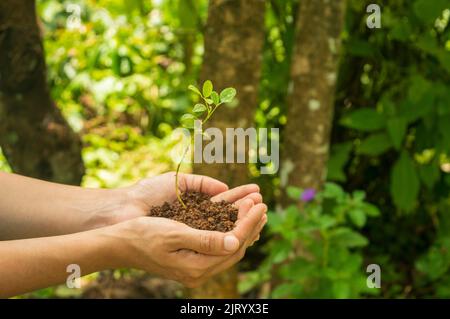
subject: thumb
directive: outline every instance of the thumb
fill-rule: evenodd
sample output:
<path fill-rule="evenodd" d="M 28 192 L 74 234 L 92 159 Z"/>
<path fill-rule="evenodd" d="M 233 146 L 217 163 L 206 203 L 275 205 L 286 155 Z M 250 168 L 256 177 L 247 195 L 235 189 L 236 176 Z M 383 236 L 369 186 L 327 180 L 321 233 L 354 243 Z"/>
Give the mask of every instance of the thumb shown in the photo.
<path fill-rule="evenodd" d="M 233 253 L 237 251 L 240 247 L 240 243 L 238 239 L 234 234 L 230 233 L 224 233 L 216 231 L 207 231 L 190 228 L 190 230 L 184 233 L 181 239 L 180 243 L 184 248 L 193 250 L 199 253 L 210 255 L 228 255 Z"/>

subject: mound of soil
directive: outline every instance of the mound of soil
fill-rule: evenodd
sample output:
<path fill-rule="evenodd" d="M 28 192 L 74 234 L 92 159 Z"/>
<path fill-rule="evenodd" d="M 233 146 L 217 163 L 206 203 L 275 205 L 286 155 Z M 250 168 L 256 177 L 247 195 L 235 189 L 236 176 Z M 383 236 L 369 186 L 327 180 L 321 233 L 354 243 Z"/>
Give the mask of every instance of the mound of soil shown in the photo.
<path fill-rule="evenodd" d="M 233 205 L 225 201 L 217 202 L 212 202 L 209 195 L 197 192 L 184 192 L 181 196 L 187 208 L 186 210 L 178 200 L 176 200 L 171 203 L 166 202 L 161 206 L 152 207 L 149 213 L 149 216 L 158 217 L 163 217 L 175 220 L 186 224 L 191 227 L 202 230 L 208 230 L 226 232 L 232 230 L 237 219 L 238 211 Z"/>

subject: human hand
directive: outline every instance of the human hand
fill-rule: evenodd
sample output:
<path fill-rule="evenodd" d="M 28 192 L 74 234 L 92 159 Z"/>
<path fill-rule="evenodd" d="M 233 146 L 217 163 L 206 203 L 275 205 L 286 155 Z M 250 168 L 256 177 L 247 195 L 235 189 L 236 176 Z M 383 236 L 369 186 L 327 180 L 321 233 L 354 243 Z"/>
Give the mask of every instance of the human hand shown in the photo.
<path fill-rule="evenodd" d="M 121 261 L 121 266 L 136 268 L 171 279 L 176 280 L 189 287 L 194 287 L 199 285 L 215 274 L 229 268 L 240 260 L 244 255 L 246 249 L 258 236 L 267 219 L 266 215 L 267 207 L 263 204 L 254 204 L 251 197 L 237 201 L 239 211 L 236 226 L 232 231 L 226 233 L 198 230 L 181 223 L 169 219 L 154 217 L 140 217 L 112 226 L 113 237 L 121 240 L 117 247 L 121 247 L 119 254 Z"/>
<path fill-rule="evenodd" d="M 131 186 L 119 190 L 123 196 L 122 204 L 120 210 L 114 213 L 114 223 L 120 222 L 134 218 L 148 215 L 151 207 L 161 205 L 165 202 L 171 202 L 176 199 L 175 186 L 175 172 L 170 172 L 142 180 Z M 262 198 L 259 192 L 259 187 L 255 184 L 243 185 L 229 190 L 227 185 L 215 179 L 205 176 L 179 173 L 179 187 L 181 192 L 188 191 L 193 191 L 202 192 L 207 194 L 213 196 L 211 200 L 216 201 L 224 200 L 228 202 L 237 204 L 244 199 L 250 199 L 255 204 L 262 203 Z"/>

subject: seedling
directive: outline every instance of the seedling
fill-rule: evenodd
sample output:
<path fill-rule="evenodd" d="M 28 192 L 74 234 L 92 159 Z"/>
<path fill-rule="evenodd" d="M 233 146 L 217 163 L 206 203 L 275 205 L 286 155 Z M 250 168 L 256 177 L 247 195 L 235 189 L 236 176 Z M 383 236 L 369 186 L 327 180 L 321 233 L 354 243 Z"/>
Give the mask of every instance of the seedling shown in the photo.
<path fill-rule="evenodd" d="M 194 105 L 191 113 L 183 114 L 180 120 L 181 125 L 186 129 L 193 130 L 194 128 L 195 121 L 200 121 L 200 132 L 195 133 L 204 135 L 203 129 L 203 125 L 207 123 L 220 105 L 228 103 L 231 103 L 236 95 L 236 91 L 234 88 L 230 87 L 223 90 L 219 93 L 214 91 L 212 82 L 210 80 L 206 80 L 203 85 L 201 90 L 193 85 L 189 85 L 188 89 L 192 91 L 201 98 L 200 102 Z M 184 158 L 188 151 L 190 146 L 187 146 L 183 153 L 181 158 L 177 166 L 176 172 L 175 185 L 176 195 L 179 201 L 185 209 L 187 208 L 181 197 L 180 191 L 178 183 L 179 177 L 179 171 Z"/>

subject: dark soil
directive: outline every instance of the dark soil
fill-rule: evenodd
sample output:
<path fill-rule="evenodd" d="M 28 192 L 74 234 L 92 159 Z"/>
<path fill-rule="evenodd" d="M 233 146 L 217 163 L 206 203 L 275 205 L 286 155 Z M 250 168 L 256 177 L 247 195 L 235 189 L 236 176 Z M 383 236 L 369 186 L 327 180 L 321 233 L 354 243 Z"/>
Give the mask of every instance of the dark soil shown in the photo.
<path fill-rule="evenodd" d="M 163 217 L 175 220 L 186 224 L 191 227 L 202 230 L 209 230 L 225 232 L 232 230 L 237 219 L 238 211 L 233 205 L 225 201 L 219 202 L 212 202 L 209 195 L 197 192 L 187 192 L 182 194 L 182 198 L 187 208 L 186 210 L 178 200 L 176 200 L 171 203 L 165 203 L 161 206 L 152 207 L 149 213 L 149 216 L 158 217 Z"/>

